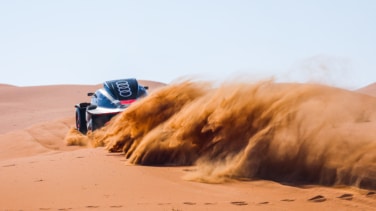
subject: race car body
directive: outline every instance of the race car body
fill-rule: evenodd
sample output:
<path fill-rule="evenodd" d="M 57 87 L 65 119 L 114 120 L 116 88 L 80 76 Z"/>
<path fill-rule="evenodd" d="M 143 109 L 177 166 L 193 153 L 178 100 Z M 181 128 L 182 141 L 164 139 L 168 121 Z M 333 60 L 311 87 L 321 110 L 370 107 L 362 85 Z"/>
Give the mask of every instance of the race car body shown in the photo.
<path fill-rule="evenodd" d="M 91 98 L 90 104 L 86 102 L 80 103 L 75 105 L 76 111 L 76 127 L 81 133 L 86 134 L 88 130 L 95 130 L 103 126 L 113 117 L 123 111 L 134 102 L 141 98 L 146 96 L 148 87 L 140 85 L 137 80 L 133 78 L 125 79 L 107 81 L 103 83 L 103 88 L 99 89 L 93 93 L 87 93 Z"/>

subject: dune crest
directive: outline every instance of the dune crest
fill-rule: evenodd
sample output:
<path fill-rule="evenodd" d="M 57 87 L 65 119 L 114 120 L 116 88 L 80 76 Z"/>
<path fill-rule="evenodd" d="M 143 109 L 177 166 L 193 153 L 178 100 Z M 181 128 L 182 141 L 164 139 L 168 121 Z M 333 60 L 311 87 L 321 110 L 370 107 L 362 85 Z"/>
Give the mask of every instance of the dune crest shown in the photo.
<path fill-rule="evenodd" d="M 209 83 L 187 81 L 168 85 L 160 89 L 132 106 L 112 121 L 108 126 L 80 138 L 69 133 L 66 140 L 69 144 L 87 144 L 93 146 L 104 146 L 111 152 L 124 152 L 130 163 L 145 165 L 197 165 L 197 171 L 189 173 L 186 178 L 191 180 L 215 183 L 235 179 L 266 179 L 297 184 L 350 185 L 366 188 L 376 189 L 376 133 L 374 129 L 376 125 L 376 98 L 328 86 L 308 84 L 279 84 L 272 81 L 264 81 L 257 83 L 245 83 L 227 82 L 216 88 Z"/>
<path fill-rule="evenodd" d="M 362 93 L 376 97 L 376 82 L 371 84 L 370 84 L 357 90 L 356 91 L 360 93 Z"/>

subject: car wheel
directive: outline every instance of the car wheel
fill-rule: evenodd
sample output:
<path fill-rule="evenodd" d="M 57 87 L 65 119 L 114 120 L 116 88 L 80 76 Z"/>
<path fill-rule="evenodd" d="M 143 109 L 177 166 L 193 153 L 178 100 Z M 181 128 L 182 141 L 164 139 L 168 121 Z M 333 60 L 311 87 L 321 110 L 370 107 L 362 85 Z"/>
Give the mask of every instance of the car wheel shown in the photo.
<path fill-rule="evenodd" d="M 76 108 L 76 126 L 77 130 L 84 134 L 88 133 L 87 132 L 86 119 L 85 115 L 86 109 L 84 109 Z"/>

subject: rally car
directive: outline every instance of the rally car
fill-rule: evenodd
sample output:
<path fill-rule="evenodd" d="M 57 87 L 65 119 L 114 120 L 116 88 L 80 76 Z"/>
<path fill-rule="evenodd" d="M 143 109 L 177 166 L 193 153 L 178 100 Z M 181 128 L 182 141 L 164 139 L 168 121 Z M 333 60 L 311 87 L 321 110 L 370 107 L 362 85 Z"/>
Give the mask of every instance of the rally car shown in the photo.
<path fill-rule="evenodd" d="M 148 87 L 140 85 L 135 78 L 127 78 L 129 79 L 124 79 L 105 81 L 103 84 L 103 88 L 99 89 L 93 93 L 87 93 L 91 98 L 90 103 L 86 102 L 80 103 L 75 105 L 76 111 L 75 118 L 76 116 L 76 126 L 77 130 L 84 134 L 89 130 L 93 131 L 104 126 L 111 118 L 123 111 L 134 102 L 139 99 L 146 96 Z"/>

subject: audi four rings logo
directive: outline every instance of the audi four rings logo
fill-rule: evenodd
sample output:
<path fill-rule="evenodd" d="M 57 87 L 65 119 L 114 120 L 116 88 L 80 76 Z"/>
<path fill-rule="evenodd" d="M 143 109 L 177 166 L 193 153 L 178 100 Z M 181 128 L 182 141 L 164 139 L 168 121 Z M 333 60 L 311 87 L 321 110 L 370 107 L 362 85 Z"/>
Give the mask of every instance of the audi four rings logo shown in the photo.
<path fill-rule="evenodd" d="M 124 97 L 128 97 L 132 95 L 132 92 L 130 87 L 128 81 L 118 81 L 114 84 L 116 84 L 118 91 L 120 95 L 120 96 Z"/>

